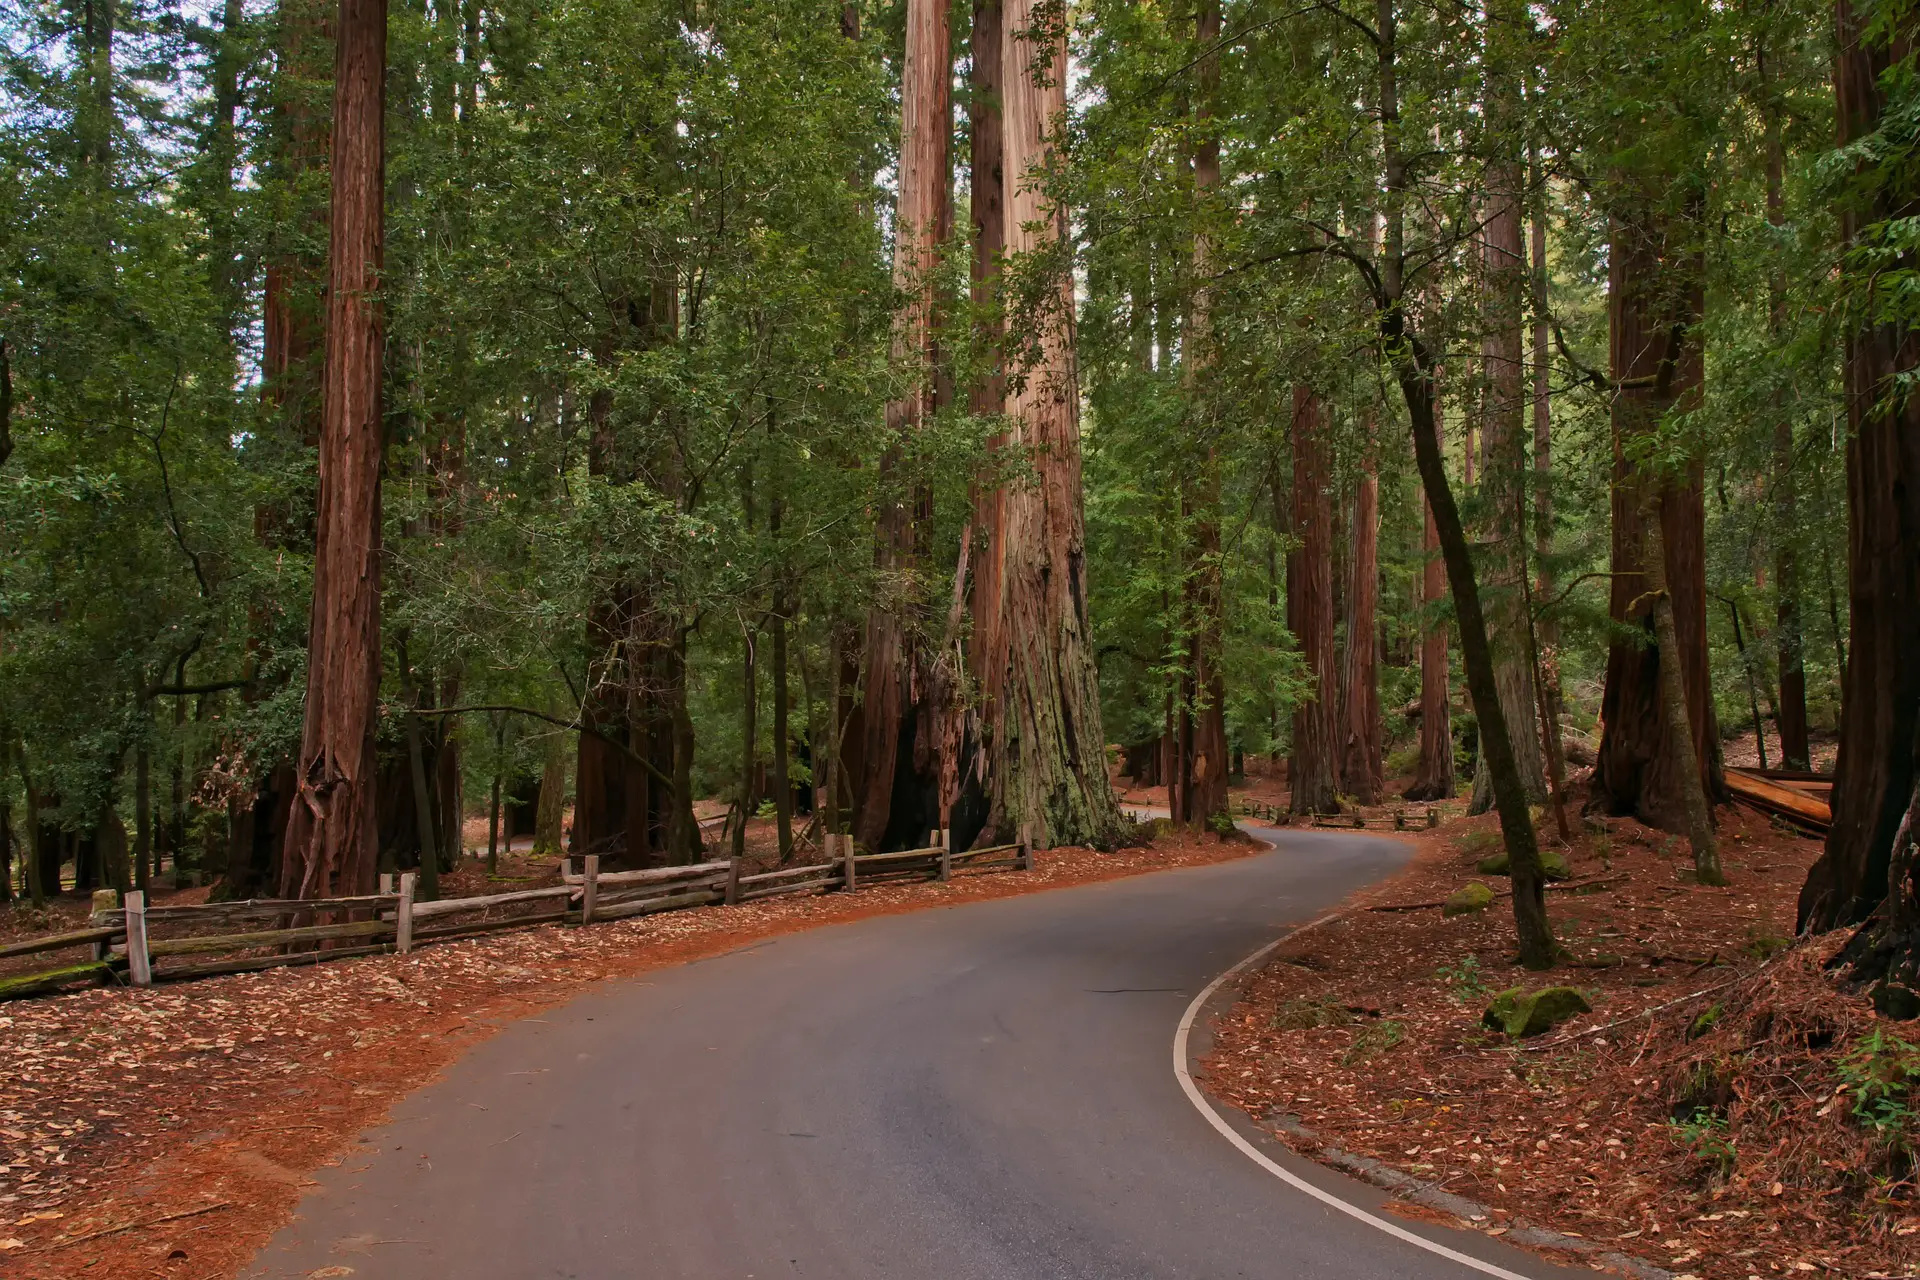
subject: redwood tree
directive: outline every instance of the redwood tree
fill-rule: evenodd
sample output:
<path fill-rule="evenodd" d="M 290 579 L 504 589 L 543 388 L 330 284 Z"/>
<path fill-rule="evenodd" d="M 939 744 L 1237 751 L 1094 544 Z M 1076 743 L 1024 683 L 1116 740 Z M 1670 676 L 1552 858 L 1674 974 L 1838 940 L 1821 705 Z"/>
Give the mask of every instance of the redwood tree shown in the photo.
<path fill-rule="evenodd" d="M 1878 136 L 1885 151 L 1859 153 L 1853 179 L 1841 198 L 1842 234 L 1850 250 L 1846 271 L 1855 305 L 1844 351 L 1844 391 L 1848 421 L 1847 463 L 1851 643 L 1847 651 L 1844 706 L 1829 840 L 1800 894 L 1799 918 L 1802 929 L 1822 930 L 1867 920 L 1846 953 L 1858 978 L 1888 978 L 1875 993 L 1882 1010 L 1909 1017 L 1920 1011 L 1920 863 L 1915 843 L 1920 811 L 1916 796 L 1916 733 L 1920 731 L 1920 455 L 1920 396 L 1899 382 L 1920 370 L 1920 332 L 1883 276 L 1898 252 L 1878 238 L 1892 220 L 1920 215 L 1920 191 L 1911 132 L 1888 127 L 1913 107 L 1912 86 L 1887 74 L 1894 62 L 1912 59 L 1920 42 L 1920 19 L 1909 6 L 1894 25 L 1874 24 L 1848 0 L 1838 0 L 1835 78 L 1840 143 L 1844 147 Z M 1889 84 L 1907 95 L 1901 104 L 1888 101 Z"/>
<path fill-rule="evenodd" d="M 945 825 L 940 810 L 935 689 L 920 623 L 920 593 L 932 513 L 927 488 L 907 478 L 880 513 L 877 561 L 886 594 L 869 610 L 865 641 L 864 772 L 855 785 L 858 806 L 853 829 L 857 842 L 871 849 L 912 846 L 932 827 Z M 947 5 L 941 0 L 909 0 L 902 81 L 901 140 L 893 274 L 894 287 L 905 299 L 894 325 L 893 356 L 908 368 L 912 381 L 906 394 L 888 403 L 887 422 L 891 443 L 881 467 L 899 481 L 913 467 L 913 437 L 935 407 L 934 348 L 935 268 L 950 201 L 951 53 Z"/>
<path fill-rule="evenodd" d="M 341 0 L 336 26 L 335 84 L 331 158 L 331 214 L 325 372 L 321 431 L 314 578 L 304 725 L 281 882 L 282 896 L 310 898 L 369 892 L 374 887 L 378 830 L 374 790 L 380 657 L 382 394 L 383 323 L 380 294 L 384 238 L 384 92 L 386 61 L 386 0 Z"/>
<path fill-rule="evenodd" d="M 1610 613 L 1617 630 L 1608 655 L 1601 716 L 1604 725 L 1592 787 L 1592 804 L 1604 812 L 1635 815 L 1647 823 L 1677 833 L 1688 829 L 1682 770 L 1689 754 L 1696 760 L 1709 805 L 1726 798 L 1708 666 L 1704 510 L 1701 464 L 1696 460 L 1677 470 L 1656 470 L 1636 456 L 1665 413 L 1696 403 L 1702 388 L 1703 352 L 1697 329 L 1703 306 L 1704 270 L 1689 216 L 1655 206 L 1652 195 L 1640 191 L 1620 201 L 1612 219 L 1609 282 L 1610 362 L 1615 390 L 1612 409 L 1614 452 Z M 1687 753 L 1670 732 L 1660 698 L 1660 662 L 1672 660 L 1654 642 L 1654 597 L 1644 567 L 1644 512 L 1658 510 L 1693 752 Z M 1646 500 L 1649 486 L 1657 490 L 1656 502 Z"/>
<path fill-rule="evenodd" d="M 1289 776 L 1291 811 L 1297 814 L 1338 813 L 1338 777 L 1336 701 L 1339 684 L 1334 639 L 1330 452 L 1320 400 L 1310 387 L 1297 383 L 1293 392 L 1292 443 L 1293 485 L 1292 527 L 1299 541 L 1287 558 L 1287 625 L 1300 647 L 1304 666 L 1314 679 L 1314 691 L 1294 711 Z"/>
<path fill-rule="evenodd" d="M 1341 669 L 1341 773 L 1347 790 L 1357 802 L 1369 805 L 1379 803 L 1384 786 L 1378 681 L 1379 637 L 1377 614 L 1380 575 L 1378 570 L 1379 482 L 1369 440 L 1369 452 L 1355 487 L 1352 507 L 1349 572 L 1346 600 L 1346 643 Z"/>
<path fill-rule="evenodd" d="M 1435 609 L 1448 598 L 1446 567 L 1441 558 L 1433 508 L 1422 487 L 1422 504 L 1424 519 L 1422 548 L 1425 559 L 1421 576 L 1422 634 L 1420 653 L 1421 687 L 1421 719 L 1419 752 L 1414 781 L 1403 794 L 1409 800 L 1435 800 L 1451 797 L 1454 792 L 1454 765 L 1451 725 L 1448 628 Z"/>
<path fill-rule="evenodd" d="M 1000 590 L 990 635 L 974 630 L 993 664 L 983 683 L 988 728 L 990 835 L 1005 838 L 1025 826 L 1040 844 L 1112 845 L 1123 825 L 1107 774 L 1097 676 L 1089 631 L 1072 276 L 1052 256 L 1068 242 L 1067 212 L 1050 186 L 1065 158 L 1056 151 L 1056 129 L 1065 113 L 1066 41 L 1061 12 L 1029 0 L 1009 0 L 1004 9 L 1002 49 L 1004 168 L 1009 177 L 1004 227 L 1007 249 L 1042 267 L 1049 282 L 1035 309 L 1008 402 L 1009 444 L 1031 457 L 1033 473 L 1006 486 L 989 539 L 1000 559 Z"/>

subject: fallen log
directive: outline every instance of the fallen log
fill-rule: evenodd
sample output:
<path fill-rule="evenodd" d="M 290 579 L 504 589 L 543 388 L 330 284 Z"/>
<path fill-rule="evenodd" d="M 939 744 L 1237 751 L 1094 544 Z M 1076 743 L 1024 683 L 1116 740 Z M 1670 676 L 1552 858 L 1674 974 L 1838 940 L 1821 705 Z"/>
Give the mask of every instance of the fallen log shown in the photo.
<path fill-rule="evenodd" d="M 1724 770 L 1727 785 L 1735 800 L 1760 812 L 1785 819 L 1817 835 L 1825 835 L 1831 824 L 1831 809 L 1829 804 L 1805 791 L 1742 769 L 1728 768 Z"/>

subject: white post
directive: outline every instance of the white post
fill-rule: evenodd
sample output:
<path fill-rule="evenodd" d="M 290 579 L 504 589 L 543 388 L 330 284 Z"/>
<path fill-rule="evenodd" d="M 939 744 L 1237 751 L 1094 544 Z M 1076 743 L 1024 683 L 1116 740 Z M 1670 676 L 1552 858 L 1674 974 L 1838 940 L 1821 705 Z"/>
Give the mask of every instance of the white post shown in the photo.
<path fill-rule="evenodd" d="M 951 873 L 951 863 L 950 830 L 943 828 L 936 832 L 938 846 L 940 853 L 938 880 L 942 882 L 949 882 Z"/>
<path fill-rule="evenodd" d="M 1030 836 L 1030 827 L 1026 824 L 1022 824 L 1020 828 L 1020 869 L 1024 871 L 1030 871 L 1034 869 L 1034 853 L 1033 846 Z"/>
<path fill-rule="evenodd" d="M 152 984 L 151 961 L 148 944 L 145 893 L 137 890 L 126 893 L 124 910 L 127 939 L 127 952 L 130 978 L 134 986 L 146 987 Z"/>
<path fill-rule="evenodd" d="M 599 855 L 588 854 L 583 856 L 583 871 L 581 923 L 585 925 L 592 923 L 597 903 L 597 883 L 599 871 Z"/>
<path fill-rule="evenodd" d="M 402 873 L 399 882 L 399 901 L 396 914 L 396 951 L 401 954 L 411 953 L 413 938 L 413 912 L 417 872 Z"/>
<path fill-rule="evenodd" d="M 378 886 L 378 892 L 383 895 L 388 895 L 395 892 L 394 883 L 394 873 L 379 873 Z"/>
<path fill-rule="evenodd" d="M 856 887 L 855 844 L 850 834 L 837 836 L 843 855 L 845 889 L 852 892 Z"/>

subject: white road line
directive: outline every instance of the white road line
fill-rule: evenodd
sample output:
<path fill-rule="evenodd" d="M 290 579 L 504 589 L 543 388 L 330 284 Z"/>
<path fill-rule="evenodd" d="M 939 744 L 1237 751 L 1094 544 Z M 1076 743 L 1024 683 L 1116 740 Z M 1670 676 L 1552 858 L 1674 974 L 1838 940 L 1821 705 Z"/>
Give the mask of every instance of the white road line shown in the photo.
<path fill-rule="evenodd" d="M 1473 1257 L 1423 1237 L 1308 1182 L 1271 1160 L 1236 1131 L 1202 1094 L 1189 1071 L 1189 1036 L 1200 1010 L 1219 988 L 1292 936 L 1332 918 L 1326 915 L 1260 948 L 1211 981 L 1187 1007 L 1173 1039 L 1173 1060 L 1176 1077 L 1190 1102 L 1218 1132 L 1257 1165 L 1290 1186 L 1355 1219 L 1414 1246 L 1500 1280 L 1532 1280 L 1526 1276 Z"/>

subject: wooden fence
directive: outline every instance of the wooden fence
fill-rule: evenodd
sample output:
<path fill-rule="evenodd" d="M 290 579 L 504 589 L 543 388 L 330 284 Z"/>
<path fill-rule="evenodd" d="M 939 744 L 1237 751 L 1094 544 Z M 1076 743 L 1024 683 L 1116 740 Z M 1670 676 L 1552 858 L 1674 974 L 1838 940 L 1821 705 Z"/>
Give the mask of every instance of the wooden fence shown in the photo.
<path fill-rule="evenodd" d="M 0 980 L 0 999 L 42 994 L 84 981 L 118 981 L 122 975 L 133 985 L 318 962 L 373 953 L 408 953 L 418 945 L 549 923 L 591 924 L 680 909 L 910 881 L 946 881 L 958 870 L 1033 869 L 1033 847 L 1024 834 L 1018 843 L 953 852 L 944 831 L 935 831 L 927 848 L 888 853 L 858 854 L 850 837 L 827 835 L 825 863 L 743 875 L 738 859 L 676 867 L 602 872 L 598 855 L 563 858 L 558 885 L 496 894 L 417 901 L 417 874 L 383 875 L 380 894 L 321 900 L 268 900 L 152 907 L 137 890 L 112 909 L 95 910 L 86 929 L 0 946 L 0 959 L 88 947 L 92 958 L 81 963 Z M 236 952 L 254 953 L 214 960 L 195 958 Z"/>

